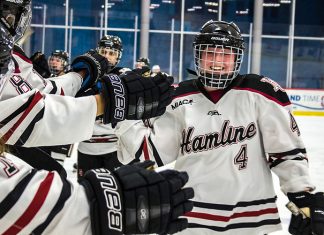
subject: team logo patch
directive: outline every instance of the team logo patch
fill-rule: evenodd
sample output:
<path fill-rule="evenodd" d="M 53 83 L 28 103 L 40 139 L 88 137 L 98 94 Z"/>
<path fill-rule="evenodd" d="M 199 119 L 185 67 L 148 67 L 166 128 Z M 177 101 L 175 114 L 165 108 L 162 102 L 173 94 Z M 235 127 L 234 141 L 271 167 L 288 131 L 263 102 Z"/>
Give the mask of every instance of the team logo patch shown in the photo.
<path fill-rule="evenodd" d="M 211 110 L 213 111 L 210 111 L 206 114 L 208 115 L 213 116 L 217 115 L 215 116 L 220 116 L 221 114 L 216 110 Z"/>
<path fill-rule="evenodd" d="M 272 85 L 275 92 L 276 92 L 280 90 L 280 91 L 285 92 L 285 91 L 278 83 L 267 77 L 263 77 L 261 80 L 261 82 L 265 82 L 271 85 L 271 87 Z"/>
<path fill-rule="evenodd" d="M 184 99 L 179 101 L 178 101 L 171 105 L 171 106 L 173 110 L 181 106 L 182 105 L 187 105 L 187 104 L 191 105 L 193 104 L 193 100 L 191 99 Z"/>
<path fill-rule="evenodd" d="M 298 136 L 300 136 L 300 132 L 299 128 L 295 119 L 291 113 L 292 112 L 289 112 L 291 121 L 291 124 L 290 124 L 292 132 L 296 132 Z"/>

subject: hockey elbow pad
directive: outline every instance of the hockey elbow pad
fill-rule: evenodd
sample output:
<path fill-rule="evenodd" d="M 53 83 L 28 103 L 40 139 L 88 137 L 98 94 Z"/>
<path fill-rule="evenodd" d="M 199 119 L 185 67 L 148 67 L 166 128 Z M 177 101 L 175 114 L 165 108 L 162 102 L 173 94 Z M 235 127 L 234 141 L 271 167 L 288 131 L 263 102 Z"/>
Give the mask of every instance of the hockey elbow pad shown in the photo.
<path fill-rule="evenodd" d="M 132 71 L 129 71 L 119 76 L 112 74 L 105 75 L 101 78 L 102 86 L 102 91 L 105 101 L 104 123 L 116 123 L 125 119 L 134 120 L 146 119 L 162 115 L 166 111 L 166 106 L 171 103 L 174 89 L 172 85 L 173 81 L 173 77 L 167 75 L 161 74 L 154 77 L 145 78 L 138 74 Z"/>
<path fill-rule="evenodd" d="M 146 234 L 155 233 L 162 234 L 178 232 L 188 227 L 187 219 L 178 217 L 192 210 L 193 204 L 190 200 L 194 194 L 192 188 L 182 188 L 188 180 L 188 173 L 171 170 L 158 173 L 152 170 L 146 169 L 154 165 L 154 162 L 146 161 L 146 162 L 123 166 L 112 172 L 106 169 L 94 169 L 85 173 L 84 180 L 80 182 L 85 188 L 90 202 L 92 230 L 94 235 L 139 234 Z"/>
<path fill-rule="evenodd" d="M 297 193 L 288 193 L 287 195 L 290 201 L 291 201 L 299 208 L 309 208 L 309 214 L 296 213 L 292 215 L 289 227 L 289 232 L 294 235 L 302 235 L 307 234 L 320 235 L 324 235 L 324 193 L 320 192 L 313 194 L 306 192 L 299 192 Z"/>
<path fill-rule="evenodd" d="M 93 85 L 94 85 L 97 80 L 107 71 L 110 70 L 110 66 L 107 59 L 99 54 L 94 50 L 91 50 L 86 53 L 75 58 L 72 63 L 71 66 L 72 71 L 73 71 L 77 72 L 82 70 L 86 70 L 86 75 L 82 82 L 81 87 L 79 92 L 81 92 L 89 88 Z"/>

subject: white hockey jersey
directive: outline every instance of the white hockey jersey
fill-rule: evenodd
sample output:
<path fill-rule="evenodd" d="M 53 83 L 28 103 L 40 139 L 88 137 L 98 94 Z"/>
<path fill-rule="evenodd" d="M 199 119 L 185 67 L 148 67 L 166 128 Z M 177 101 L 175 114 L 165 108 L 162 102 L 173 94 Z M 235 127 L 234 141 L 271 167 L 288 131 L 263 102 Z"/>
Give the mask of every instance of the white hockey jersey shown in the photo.
<path fill-rule="evenodd" d="M 88 140 L 80 142 L 78 146 L 78 151 L 85 154 L 94 155 L 100 155 L 110 153 L 117 151 L 116 145 L 117 141 L 117 138 L 114 132 L 114 129 L 111 124 L 103 124 L 102 120 L 96 120 L 92 137 Z"/>
<path fill-rule="evenodd" d="M 179 234 L 219 234 L 262 235 L 281 229 L 271 173 L 271 169 L 278 175 L 283 193 L 303 191 L 307 188 L 314 188 L 310 181 L 305 147 L 300 137 L 300 132 L 293 116 L 289 111 L 290 103 L 285 91 L 276 83 L 268 78 L 255 75 L 240 75 L 233 82 L 218 102 L 214 103 L 199 81 L 193 80 L 180 83 L 176 90 L 176 96 L 168 107 L 166 113 L 160 117 L 151 120 L 149 129 L 140 120 L 135 123 L 125 122 L 120 124 L 117 131 L 119 160 L 124 164 L 131 161 L 133 156 L 142 159 L 153 159 L 159 167 L 175 160 L 175 169 L 187 171 L 189 175 L 189 181 L 187 185 L 195 189 L 194 210 L 186 215 L 189 220 L 189 228 Z"/>
<path fill-rule="evenodd" d="M 3 82 L 0 95 L 0 134 L 7 144 L 23 146 L 28 147 L 37 146 L 58 145 L 74 143 L 90 138 L 92 134 L 97 108 L 96 101 L 93 96 L 79 98 L 69 97 L 75 95 L 81 86 L 82 79 L 79 74 L 72 72 L 56 78 L 54 80 L 44 79 L 34 70 L 31 61 L 27 58 L 22 50 L 15 46 L 13 58 L 15 65 L 15 72 Z"/>
<path fill-rule="evenodd" d="M 62 177 L 56 172 L 50 172 L 42 170 L 37 171 L 20 159 L 8 154 L 6 158 L 0 157 L 0 217 L 0 234 L 6 235 L 17 234 L 45 234 L 49 235 L 68 234 L 91 234 L 90 213 L 90 209 L 84 187 L 77 183 L 68 181 L 66 178 Z"/>

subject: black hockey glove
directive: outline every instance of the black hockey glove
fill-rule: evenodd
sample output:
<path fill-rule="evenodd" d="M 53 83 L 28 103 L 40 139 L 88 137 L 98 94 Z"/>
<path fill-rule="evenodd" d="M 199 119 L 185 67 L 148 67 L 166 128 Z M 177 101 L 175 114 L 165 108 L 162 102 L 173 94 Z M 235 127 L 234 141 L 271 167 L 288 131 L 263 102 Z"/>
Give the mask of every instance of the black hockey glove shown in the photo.
<path fill-rule="evenodd" d="M 85 187 L 90 204 L 92 230 L 94 235 L 139 234 L 146 234 L 155 233 L 162 234 L 178 232 L 188 227 L 187 219 L 178 217 L 192 210 L 193 204 L 189 199 L 193 198 L 194 193 L 192 188 L 182 188 L 188 180 L 188 176 L 186 172 L 180 172 L 173 170 L 169 170 L 158 173 L 153 170 L 146 170 L 155 164 L 151 160 L 146 162 L 123 166 L 113 172 L 106 169 L 97 169 L 86 172 L 84 179 L 80 183 Z"/>
<path fill-rule="evenodd" d="M 298 193 L 288 193 L 287 195 L 290 201 L 292 201 L 299 208 L 309 208 L 310 212 L 310 218 L 300 213 L 301 214 L 292 215 L 289 227 L 289 232 L 294 235 L 324 235 L 324 193 L 320 192 L 315 194 L 311 194 L 307 192 L 300 192 Z"/>
<path fill-rule="evenodd" d="M 166 111 L 166 106 L 171 103 L 174 88 L 170 85 L 173 83 L 173 77 L 161 74 L 154 77 L 145 78 L 131 71 L 129 71 L 119 76 L 112 74 L 105 75 L 101 78 L 102 86 L 102 91 L 105 101 L 104 123 L 116 123 L 125 119 L 133 120 L 146 119 L 162 115 Z"/>
<path fill-rule="evenodd" d="M 45 55 L 39 51 L 37 51 L 30 57 L 30 61 L 31 60 L 33 64 L 33 68 L 44 78 L 49 78 L 51 75 L 50 68 L 49 70 L 48 62 Z"/>
<path fill-rule="evenodd" d="M 94 85 L 97 80 L 107 71 L 110 70 L 110 66 L 107 59 L 99 54 L 94 50 L 91 50 L 86 53 L 75 58 L 72 63 L 71 66 L 72 71 L 79 72 L 77 71 L 84 70 L 84 68 L 87 72 L 86 77 L 84 78 L 80 89 L 79 92 L 81 92 L 89 88 L 93 85 Z"/>

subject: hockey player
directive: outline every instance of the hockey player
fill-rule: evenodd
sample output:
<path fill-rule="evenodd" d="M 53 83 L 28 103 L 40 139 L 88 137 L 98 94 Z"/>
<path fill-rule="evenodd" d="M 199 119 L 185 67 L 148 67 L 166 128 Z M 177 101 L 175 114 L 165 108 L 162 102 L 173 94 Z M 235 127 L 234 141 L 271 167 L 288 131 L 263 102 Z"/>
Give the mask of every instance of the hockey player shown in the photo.
<path fill-rule="evenodd" d="M 193 195 L 193 188 L 182 188 L 188 179 L 187 173 L 175 171 L 163 171 L 159 173 L 145 169 L 155 164 L 151 162 L 129 166 L 123 166 L 114 172 L 102 168 L 87 172 L 81 184 L 69 181 L 54 171 L 36 170 L 18 158 L 8 154 L 4 157 L 3 150 L 4 144 L 0 142 L 0 234 L 58 234 L 103 235 L 156 233 L 161 234 L 174 233 L 187 227 L 187 220 L 178 217 L 191 210 L 193 205 L 189 200 Z"/>
<path fill-rule="evenodd" d="M 93 134 L 91 139 L 84 141 L 79 143 L 78 148 L 77 173 L 79 179 L 83 177 L 84 173 L 90 169 L 98 168 L 103 167 L 109 170 L 113 170 L 121 165 L 117 158 L 116 146 L 117 138 L 115 134 L 111 124 L 102 124 L 102 118 L 98 117 L 95 124 Z M 96 49 L 98 53 L 106 58 L 110 66 L 108 73 L 121 74 L 127 69 L 119 67 L 116 67 L 120 61 L 122 54 L 123 48 L 121 39 L 117 36 L 111 35 L 104 35 L 100 40 Z M 98 88 L 96 86 L 90 91 L 95 93 L 98 92 Z M 87 90 L 84 95 L 88 92 Z"/>
<path fill-rule="evenodd" d="M 17 146 L 10 146 L 10 152 L 15 155 L 23 159 L 27 156 L 33 156 L 37 159 L 36 157 L 50 156 L 62 165 L 64 164 L 66 157 L 70 157 L 72 150 L 73 145 L 58 145 L 54 146 L 49 146 L 35 147 L 29 148 Z M 48 60 L 48 68 L 50 71 L 50 77 L 55 77 L 64 75 L 68 71 L 69 63 L 69 56 L 67 52 L 62 50 L 56 50 L 51 53 L 51 55 Z M 33 64 L 33 68 L 39 73 L 41 66 L 35 61 L 41 61 L 43 56 L 45 55 L 39 52 L 33 56 L 34 60 L 31 58 Z M 30 160 L 28 162 L 35 166 L 35 163 Z M 35 64 L 38 69 L 35 69 Z"/>
<path fill-rule="evenodd" d="M 118 138 L 118 158 L 124 163 L 132 161 L 134 156 L 144 159 L 154 159 L 159 167 L 175 160 L 175 169 L 188 171 L 190 180 L 188 184 L 195 189 L 194 210 L 186 215 L 189 220 L 189 228 L 179 234 L 227 234 L 253 235 L 268 234 L 281 228 L 270 169 L 279 176 L 282 191 L 299 207 L 310 207 L 311 217 L 303 219 L 302 215 L 292 216 L 289 231 L 293 234 L 324 234 L 324 198 L 323 193 L 310 194 L 315 189 L 310 179 L 306 151 L 296 122 L 290 111 L 290 101 L 285 91 L 274 81 L 266 77 L 254 74 L 240 75 L 239 73 L 243 58 L 244 42 L 239 29 L 234 23 L 211 20 L 204 24 L 200 32 L 196 36 L 193 44 L 195 65 L 197 74 L 196 79 L 181 82 L 177 88 L 175 96 L 164 115 L 150 120 L 146 127 L 141 120 L 133 124 L 121 123 L 116 133 Z"/>
<path fill-rule="evenodd" d="M 52 72 L 52 77 L 55 77 L 63 75 L 68 71 L 69 67 L 69 57 L 68 52 L 61 50 L 54 50 L 48 60 L 48 63 L 51 74 Z"/>
<path fill-rule="evenodd" d="M 151 73 L 150 63 L 149 58 L 141 57 L 138 59 L 137 60 L 135 64 L 135 68 L 134 71 L 138 74 L 142 75 L 144 77 L 150 77 Z"/>
<path fill-rule="evenodd" d="M 28 147 L 54 145 L 69 144 L 92 138 L 95 116 L 103 115 L 103 123 L 115 123 L 127 119 L 140 119 L 160 115 L 165 111 L 165 107 L 171 100 L 173 78 L 164 76 L 155 77 L 151 79 L 145 79 L 134 73 L 129 73 L 119 76 L 113 74 L 104 75 L 109 66 L 105 58 L 93 50 L 74 59 L 71 65 L 73 71 L 52 80 L 43 79 L 34 69 L 30 61 L 19 47 L 13 47 L 14 41 L 18 39 L 29 25 L 31 16 L 31 0 L 14 1 L 4 0 L 0 2 L 0 65 L 1 69 L 0 84 L 0 136 L 6 144 Z M 96 95 L 78 98 L 73 97 L 78 91 L 86 89 L 100 79 L 102 86 L 101 93 Z M 40 165 L 33 166 L 41 170 L 44 165 L 40 159 L 33 163 Z M 58 168 L 46 165 L 49 171 Z"/>
<path fill-rule="evenodd" d="M 34 70 L 35 70 L 44 78 L 49 78 L 51 75 L 50 68 L 49 70 L 48 60 L 47 60 L 45 55 L 40 51 L 36 51 L 30 58 L 30 59 L 32 62 Z"/>
<path fill-rule="evenodd" d="M 177 218 L 192 209 L 192 204 L 189 200 L 193 195 L 192 188 L 182 189 L 188 178 L 187 173 L 175 171 L 167 171 L 159 173 L 146 169 L 152 167 L 152 162 L 147 162 L 141 165 L 122 167 L 113 172 L 103 169 L 89 171 L 81 185 L 70 182 L 57 171 L 48 171 L 35 169 L 16 157 L 3 155 L 4 143 L 16 143 L 20 145 L 43 145 L 43 143 L 65 143 L 71 141 L 86 139 L 87 135 L 91 135 L 94 117 L 103 114 L 105 123 L 120 121 L 125 118 L 142 118 L 161 114 L 165 111 L 159 105 L 149 110 L 145 107 L 138 107 L 138 96 L 144 105 L 150 105 L 146 98 L 135 92 L 134 85 L 138 88 L 142 85 L 147 87 L 141 92 L 160 92 L 161 96 L 169 92 L 168 83 L 158 83 L 153 79 L 143 79 L 131 73 L 121 78 L 115 75 L 102 77 L 103 94 L 95 97 L 74 98 L 65 96 L 53 95 L 57 87 L 54 83 L 50 86 L 35 73 L 26 56 L 16 51 L 12 56 L 13 44 L 12 35 L 22 35 L 30 17 L 31 0 L 11 1 L 1 0 L 0 5 L 0 134 L 0 234 L 107 234 L 174 233 L 187 227 L 187 220 Z M 75 59 L 75 68 L 79 73 L 66 74 L 65 80 L 70 79 L 72 89 L 75 93 L 84 84 L 89 85 L 93 81 L 88 79 L 97 79 L 106 67 L 100 57 L 92 52 Z M 158 89 L 156 85 L 161 85 L 166 93 Z M 115 102 L 123 99 L 123 105 Z M 169 102 L 164 99 L 162 107 Z M 37 89 L 29 84 L 38 85 Z M 66 132 L 70 129 L 74 135 Z M 58 88 L 63 92 L 63 85 Z M 39 91 L 42 83 L 44 89 Z M 158 102 L 154 97 L 151 101 Z M 17 89 L 15 94 L 12 87 Z"/>

